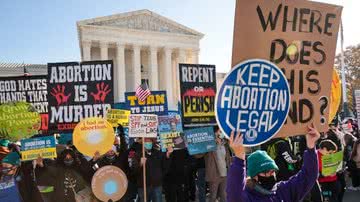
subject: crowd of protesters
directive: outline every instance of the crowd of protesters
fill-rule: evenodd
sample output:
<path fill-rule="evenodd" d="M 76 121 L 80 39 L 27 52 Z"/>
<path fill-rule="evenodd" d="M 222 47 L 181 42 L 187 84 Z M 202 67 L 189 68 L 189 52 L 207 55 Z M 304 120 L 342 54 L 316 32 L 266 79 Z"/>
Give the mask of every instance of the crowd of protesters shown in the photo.
<path fill-rule="evenodd" d="M 80 201 L 79 196 L 87 192 L 89 201 L 97 201 L 96 197 L 91 193 L 91 180 L 96 171 L 103 166 L 112 165 L 121 168 L 128 177 L 128 188 L 126 193 L 120 201 L 143 201 L 143 165 L 146 169 L 147 200 L 155 202 L 163 201 L 176 202 L 199 201 L 199 202 L 252 201 L 342 201 L 346 189 L 360 191 L 360 139 L 357 126 L 351 119 L 347 121 L 353 132 L 348 132 L 340 124 L 332 123 L 328 132 L 319 134 L 314 126 L 309 126 L 309 131 L 307 135 L 288 138 L 274 138 L 261 146 L 257 151 L 251 153 L 242 146 L 242 137 L 239 133 L 234 139 L 234 133 L 228 141 L 218 127 L 213 127 L 216 138 L 216 150 L 208 153 L 191 156 L 186 149 L 179 149 L 167 148 L 166 152 L 161 152 L 160 147 L 156 139 L 147 138 L 128 141 L 122 126 L 117 128 L 113 147 L 102 156 L 97 151 L 93 157 L 87 157 L 80 153 L 70 141 L 64 145 L 57 144 L 58 157 L 54 159 L 44 159 L 40 157 L 33 161 L 21 161 L 21 146 L 4 139 L 0 140 L 0 201 L 49 202 L 73 202 Z M 322 176 L 322 156 L 334 153 L 343 151 L 343 163 L 341 169 L 329 176 Z M 347 177 L 351 177 L 351 186 L 345 184 Z M 143 143 L 145 150 L 145 158 L 142 157 Z"/>

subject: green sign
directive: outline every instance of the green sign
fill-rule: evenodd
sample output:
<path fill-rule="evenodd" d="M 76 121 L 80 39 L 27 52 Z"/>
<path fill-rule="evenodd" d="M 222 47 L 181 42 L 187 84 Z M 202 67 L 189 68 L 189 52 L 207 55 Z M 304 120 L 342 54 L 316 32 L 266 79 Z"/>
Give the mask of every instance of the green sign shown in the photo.
<path fill-rule="evenodd" d="M 23 138 L 27 138 L 35 134 L 37 134 L 39 129 L 41 125 L 41 120 L 40 115 L 30 103 L 22 102 L 16 102 L 14 103 L 8 103 L 0 105 L 0 138 L 7 139 L 13 141 L 17 141 Z"/>
<path fill-rule="evenodd" d="M 322 174 L 323 176 L 327 176 L 334 175 L 337 171 L 341 169 L 343 160 L 343 151 L 341 151 L 333 154 L 323 155 L 321 159 L 322 161 Z"/>

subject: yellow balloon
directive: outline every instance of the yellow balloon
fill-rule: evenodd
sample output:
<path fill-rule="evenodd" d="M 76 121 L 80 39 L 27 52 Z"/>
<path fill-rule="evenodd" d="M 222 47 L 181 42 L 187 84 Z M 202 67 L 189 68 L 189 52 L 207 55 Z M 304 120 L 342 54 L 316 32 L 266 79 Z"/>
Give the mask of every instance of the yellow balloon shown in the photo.
<path fill-rule="evenodd" d="M 334 118 L 335 117 L 341 102 L 341 81 L 337 72 L 334 67 L 332 77 L 331 90 L 330 103 L 329 122 L 331 122 Z"/>
<path fill-rule="evenodd" d="M 102 118 L 94 117 L 90 117 L 92 118 L 87 118 L 78 123 L 75 128 L 73 134 L 73 142 L 76 147 L 79 151 L 85 155 L 90 156 L 94 156 L 95 152 L 98 151 L 100 152 L 100 155 L 104 154 L 112 148 L 115 138 L 114 130 L 112 126 L 109 122 Z"/>

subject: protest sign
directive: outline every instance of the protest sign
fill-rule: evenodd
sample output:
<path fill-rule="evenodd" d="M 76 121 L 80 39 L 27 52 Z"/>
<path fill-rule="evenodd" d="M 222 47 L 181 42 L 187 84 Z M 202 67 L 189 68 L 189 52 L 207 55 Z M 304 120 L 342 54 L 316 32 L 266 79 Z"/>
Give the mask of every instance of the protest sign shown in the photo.
<path fill-rule="evenodd" d="M 107 111 L 114 102 L 113 89 L 113 61 L 90 61 L 88 62 L 48 63 L 48 91 L 49 95 L 48 99 L 49 105 L 49 130 L 53 132 L 71 132 L 79 121 L 84 118 L 93 117 L 105 117 Z"/>
<path fill-rule="evenodd" d="M 166 91 L 151 91 L 151 95 L 150 95 L 143 101 L 139 100 L 135 95 L 135 92 L 126 92 L 125 95 L 125 108 L 131 111 L 131 114 L 150 114 L 163 115 L 167 115 L 168 111 L 168 107 Z"/>
<path fill-rule="evenodd" d="M 48 120 L 48 105 L 47 82 L 47 75 L 38 75 L 36 76 L 27 76 L 5 77 L 0 77 L 0 105 L 5 103 L 23 101 L 31 104 L 36 111 L 40 113 L 41 119 L 41 130 L 47 130 Z"/>
<path fill-rule="evenodd" d="M 107 121 L 114 127 L 118 127 L 119 123 L 120 124 L 124 127 L 127 127 L 128 125 L 130 112 L 129 110 L 113 109 L 108 109 L 106 117 Z"/>
<path fill-rule="evenodd" d="M 216 100 L 216 116 L 219 126 L 229 138 L 231 131 L 240 131 L 244 136 L 244 146 L 255 146 L 267 141 L 277 133 L 283 125 L 286 120 L 290 105 L 290 90 L 285 76 L 278 67 L 269 61 L 258 59 L 254 59 L 245 61 L 234 67 L 225 77 L 223 83 L 218 92 Z"/>
<path fill-rule="evenodd" d="M 23 138 L 27 138 L 33 135 L 38 133 L 41 125 L 41 120 L 39 114 L 30 103 L 22 102 L 8 103 L 0 105 L 0 139 L 5 138 L 3 139 L 8 139 L 15 142 Z"/>
<path fill-rule="evenodd" d="M 86 118 L 77 124 L 74 130 L 73 135 L 73 143 L 80 152 L 90 157 L 94 156 L 95 152 L 98 151 L 101 155 L 104 154 L 111 149 L 114 143 L 115 138 L 115 134 L 113 128 L 109 122 L 102 118 L 96 117 L 92 117 L 90 118 Z"/>
<path fill-rule="evenodd" d="M 212 127 L 206 127 L 204 128 L 198 128 L 186 130 L 184 132 L 187 144 L 187 148 L 189 152 L 190 155 L 192 155 L 204 153 L 212 151 L 215 151 L 216 149 L 215 135 Z"/>
<path fill-rule="evenodd" d="M 22 161 L 27 161 L 36 159 L 40 156 L 44 159 L 51 158 L 55 158 L 57 157 L 56 148 L 56 141 L 55 136 L 45 136 L 43 137 L 33 138 L 29 139 L 25 139 L 21 140 L 21 151 Z"/>
<path fill-rule="evenodd" d="M 216 91 L 216 78 L 215 65 L 189 64 L 179 64 L 180 89 L 182 110 L 183 123 L 185 127 L 205 126 L 212 125 L 216 124 L 215 114 L 214 110 Z"/>
<path fill-rule="evenodd" d="M 329 122 L 331 122 L 335 117 L 339 108 L 341 101 L 341 81 L 337 72 L 334 67 L 332 76 L 331 91 L 330 101 L 329 118 Z"/>
<path fill-rule="evenodd" d="M 343 162 L 343 151 L 339 151 L 339 152 L 332 154 L 324 155 L 321 157 L 322 163 L 322 175 L 324 176 L 328 176 L 336 174 L 337 171 L 341 170 Z"/>
<path fill-rule="evenodd" d="M 329 102 L 332 70 L 334 66 L 334 60 L 338 30 L 341 15 L 342 7 L 329 4 L 321 3 L 310 1 L 290 1 L 274 0 L 270 1 L 258 0 L 237 0 L 236 7 L 233 41 L 232 62 L 233 67 L 242 61 L 254 58 L 259 58 L 268 60 L 280 67 L 286 76 L 290 87 L 291 95 L 291 103 L 288 117 L 286 123 L 279 132 L 278 136 L 288 136 L 306 134 L 308 124 L 314 123 L 321 133 L 328 130 L 329 116 Z"/>
<path fill-rule="evenodd" d="M 155 138 L 157 137 L 158 127 L 158 119 L 157 115 L 145 114 L 131 114 L 129 117 L 129 137 L 140 137 L 151 138 Z"/>
<path fill-rule="evenodd" d="M 109 165 L 110 166 L 105 166 L 99 169 L 94 175 L 92 179 L 91 185 L 92 191 L 97 198 L 102 201 L 118 201 L 123 197 L 126 192 L 128 185 L 128 181 L 126 176 L 124 172 L 119 168 L 118 167 Z"/>
<path fill-rule="evenodd" d="M 166 150 L 169 146 L 175 149 L 181 149 L 185 148 L 185 144 L 184 139 L 182 134 L 181 134 L 183 130 L 182 128 L 181 117 L 178 115 L 169 115 L 167 116 L 159 116 L 158 119 L 158 125 L 160 140 L 160 144 L 163 152 L 167 151 Z"/>
<path fill-rule="evenodd" d="M 354 90 L 354 94 L 355 108 L 355 113 L 357 114 L 356 118 L 357 117 L 358 126 L 360 126 L 360 90 Z M 360 127 L 358 128 L 359 130 L 360 133 Z"/>

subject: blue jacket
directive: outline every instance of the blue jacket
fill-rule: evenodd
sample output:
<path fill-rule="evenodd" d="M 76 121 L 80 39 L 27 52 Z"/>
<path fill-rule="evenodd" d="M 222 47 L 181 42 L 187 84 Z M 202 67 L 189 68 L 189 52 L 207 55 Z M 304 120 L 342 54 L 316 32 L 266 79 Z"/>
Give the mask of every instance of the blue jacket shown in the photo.
<path fill-rule="evenodd" d="M 227 180 L 227 202 L 232 202 L 297 202 L 303 199 L 312 188 L 318 176 L 318 167 L 317 154 L 314 148 L 309 150 L 305 151 L 303 159 L 304 159 L 304 163 L 300 171 L 296 175 L 292 177 L 287 181 L 283 181 L 276 184 L 271 192 L 264 192 L 264 190 L 259 190 L 257 185 L 254 189 L 246 185 L 246 176 L 245 161 L 235 157 L 234 161 L 229 170 Z"/>

